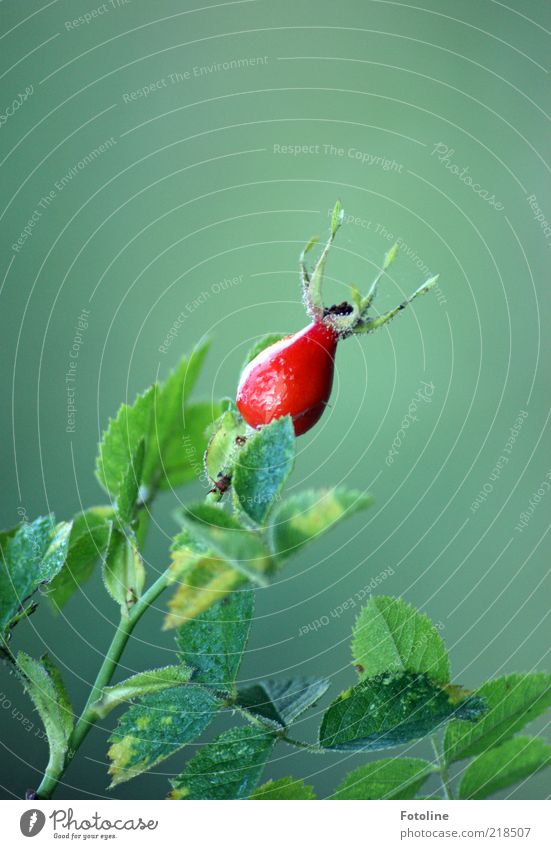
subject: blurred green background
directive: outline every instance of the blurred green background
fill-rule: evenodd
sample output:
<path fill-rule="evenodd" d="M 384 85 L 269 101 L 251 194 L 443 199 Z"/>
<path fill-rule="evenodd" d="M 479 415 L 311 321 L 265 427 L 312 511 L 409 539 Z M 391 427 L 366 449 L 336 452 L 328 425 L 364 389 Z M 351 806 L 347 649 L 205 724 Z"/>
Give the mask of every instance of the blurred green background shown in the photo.
<path fill-rule="evenodd" d="M 294 331 L 304 323 L 297 269 L 298 252 L 311 235 L 327 231 L 329 210 L 339 196 L 352 220 L 342 229 L 328 266 L 327 303 L 345 299 L 349 282 L 366 288 L 386 251 L 398 236 L 405 246 L 381 289 L 377 308 L 383 312 L 438 270 L 441 286 L 376 335 L 341 345 L 331 407 L 318 427 L 301 439 L 291 489 L 342 483 L 374 492 L 377 506 L 307 549 L 273 587 L 258 593 L 256 617 L 242 678 L 293 673 L 328 675 L 333 695 L 353 681 L 348 640 L 357 609 L 335 616 L 330 612 L 392 566 L 379 591 L 403 596 L 436 621 L 451 653 L 455 679 L 468 687 L 499 673 L 545 668 L 549 585 L 546 581 L 551 494 L 541 498 L 523 530 L 514 529 L 549 471 L 549 235 L 535 219 L 535 204 L 551 220 L 548 144 L 550 8 L 541 2 L 479 3 L 427 0 L 423 8 L 394 1 L 256 0 L 201 5 L 171 0 L 94 3 L 87 0 L 19 3 L 7 0 L 1 4 L 0 133 L 2 186 L 0 296 L 2 355 L 2 526 L 52 510 L 59 519 L 104 499 L 92 471 L 99 434 L 120 403 L 162 376 L 205 334 L 213 344 L 196 396 L 233 395 L 246 348 L 268 331 Z M 75 705 L 81 707 L 118 614 L 96 575 L 56 618 L 45 605 L 15 633 L 15 644 L 34 653 L 47 649 L 62 667 Z M 7 799 L 37 785 L 47 749 L 23 719 L 38 720 L 7 669 L 2 672 L 0 784 Z M 58 797 L 162 798 L 194 747 L 111 793 L 106 787 L 106 726 L 93 731 L 65 778 Z M 302 775 L 323 795 L 367 756 L 335 754 L 321 759 L 281 746 L 265 776 Z M 132 671 L 174 661 L 174 636 L 161 630 L 164 600 L 137 628 L 123 662 Z M 202 497 L 199 483 L 160 498 L 146 552 L 151 574 L 165 567 L 177 502 Z M 77 358 L 75 432 L 67 433 L 66 376 L 78 315 L 91 311 Z M 421 381 L 434 385 L 391 463 L 384 462 Z M 542 773 L 513 791 L 516 798 L 542 798 L 547 792 Z M 187 316 L 166 354 L 158 350 L 180 312 Z M 313 739 L 320 708 L 298 726 L 296 736 Z M 299 638 L 299 628 L 325 615 L 328 625 Z M 426 741 L 407 751 L 429 755 Z M 504 452 L 520 413 L 522 426 Z"/>

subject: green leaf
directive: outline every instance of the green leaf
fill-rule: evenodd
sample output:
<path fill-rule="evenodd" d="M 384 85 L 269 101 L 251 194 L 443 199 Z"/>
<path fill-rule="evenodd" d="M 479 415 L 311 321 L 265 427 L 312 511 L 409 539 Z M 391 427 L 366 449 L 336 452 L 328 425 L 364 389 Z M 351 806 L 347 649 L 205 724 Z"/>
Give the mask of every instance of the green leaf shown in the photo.
<path fill-rule="evenodd" d="M 192 536 L 208 548 L 212 554 L 225 560 L 232 568 L 241 573 L 248 579 L 264 587 L 267 582 L 264 576 L 273 566 L 270 555 L 259 534 L 243 526 L 237 519 L 226 512 L 220 507 L 211 504 L 199 503 L 183 511 L 182 520 Z"/>
<path fill-rule="evenodd" d="M 23 523 L 12 536 L 7 538 L 3 551 L 3 558 L 0 564 L 0 646 L 8 639 L 11 628 L 22 618 L 34 610 L 35 604 L 29 600 L 39 587 L 52 581 L 61 569 L 66 558 L 71 530 L 71 523 L 61 523 L 55 527 L 53 517 L 40 517 L 31 523 Z"/>
<path fill-rule="evenodd" d="M 310 801 L 316 798 L 312 784 L 305 784 L 301 778 L 294 778 L 290 775 L 286 778 L 279 778 L 275 780 L 271 779 L 257 788 L 249 798 L 261 801 L 283 801 L 287 800 L 296 801 Z"/>
<path fill-rule="evenodd" d="M 108 548 L 112 529 L 113 509 L 106 507 L 94 507 L 75 516 L 72 525 L 67 553 L 63 567 L 50 584 L 48 590 L 48 600 L 53 604 L 55 609 L 61 608 L 81 584 L 91 577 L 95 566 L 98 559 L 103 558 Z"/>
<path fill-rule="evenodd" d="M 211 799 L 216 800 L 242 799 L 248 797 L 254 789 L 275 743 L 275 736 L 252 727 L 244 727 L 232 729 L 222 734 L 211 743 L 204 746 L 190 761 L 183 772 L 171 782 L 174 789 L 171 794 L 172 799 L 199 800 Z"/>
<path fill-rule="evenodd" d="M 197 617 L 180 628 L 177 637 L 181 658 L 193 668 L 193 682 L 209 684 L 221 690 L 231 690 L 234 684 L 248 637 L 254 608 L 254 593 L 250 590 L 232 593 L 230 597 L 219 601 Z"/>
<path fill-rule="evenodd" d="M 287 416 L 275 420 L 250 438 L 237 457 L 232 481 L 235 500 L 238 507 L 256 524 L 263 524 L 293 467 L 295 452 L 295 441 L 294 430 L 291 418 Z"/>
<path fill-rule="evenodd" d="M 289 679 L 263 679 L 251 686 L 239 691 L 237 703 L 250 713 L 268 720 L 278 726 L 287 727 L 301 714 L 308 708 L 313 705 L 324 695 L 330 684 L 329 680 L 310 677 L 297 677 Z"/>
<path fill-rule="evenodd" d="M 226 476 L 231 477 L 237 456 L 242 445 L 247 427 L 246 422 L 234 411 L 230 409 L 225 412 L 219 420 L 207 447 L 205 457 L 205 467 L 210 480 L 214 484 L 222 477 Z"/>
<path fill-rule="evenodd" d="M 45 729 L 49 746 L 49 759 L 45 774 L 57 775 L 62 770 L 68 749 L 68 743 L 73 727 L 73 711 L 59 671 L 45 654 L 39 661 L 20 651 L 17 656 L 17 664 L 25 689 L 30 697 L 40 717 Z"/>
<path fill-rule="evenodd" d="M 145 570 L 136 540 L 133 536 L 127 535 L 115 528 L 112 532 L 108 555 L 105 559 L 103 565 L 103 579 L 105 587 L 114 600 L 120 604 L 123 615 L 128 614 L 129 610 L 141 596 L 145 583 Z"/>
<path fill-rule="evenodd" d="M 168 473 L 168 477 L 178 475 L 178 464 L 174 468 L 175 450 L 180 452 L 180 465 L 189 471 L 192 464 L 187 463 L 185 437 L 195 417 L 186 410 L 187 400 L 191 394 L 209 347 L 208 343 L 203 343 L 194 349 L 190 355 L 183 357 L 178 365 L 161 385 L 155 387 L 152 406 L 152 419 L 144 470 L 144 480 L 148 485 L 158 479 L 163 486 L 169 485 L 163 478 Z M 198 476 L 193 474 L 188 480 Z"/>
<path fill-rule="evenodd" d="M 122 703 L 138 697 L 164 690 L 189 681 L 192 670 L 184 665 L 180 664 L 138 673 L 114 685 L 103 689 L 101 698 L 93 706 L 94 712 L 99 719 L 103 719 L 116 707 Z"/>
<path fill-rule="evenodd" d="M 145 455 L 145 441 L 142 437 L 138 443 L 138 445 L 122 477 L 118 491 L 117 506 L 117 512 L 120 519 L 123 524 L 130 524 L 133 520 L 141 482 L 142 478 Z"/>
<path fill-rule="evenodd" d="M 320 745 L 329 749 L 357 751 L 383 749 L 414 740 L 432 732 L 443 723 L 454 717 L 469 719 L 478 717 L 484 708 L 480 700 L 470 697 L 458 700 L 455 690 L 441 688 L 425 675 L 407 672 L 400 674 L 386 673 L 367 679 L 341 694 L 329 707 L 323 718 L 320 730 Z"/>
<path fill-rule="evenodd" d="M 286 334 L 280 334 L 272 333 L 264 336 L 255 343 L 248 352 L 242 366 L 242 371 L 263 351 L 270 346 L 278 342 L 282 339 L 286 338 Z"/>
<path fill-rule="evenodd" d="M 306 544 L 312 541 L 335 525 L 339 521 L 371 506 L 373 500 L 370 496 L 355 490 L 349 490 L 343 487 L 339 487 L 326 490 L 312 490 L 304 491 L 285 500 L 276 510 L 272 523 L 272 531 L 273 547 L 279 562 L 294 554 Z"/>
<path fill-rule="evenodd" d="M 413 799 L 420 788 L 435 770 L 432 764 L 422 759 L 402 757 L 397 757 L 378 760 L 351 771 L 339 785 L 331 798 L 338 800 L 373 800 L 396 799 Z"/>
<path fill-rule="evenodd" d="M 543 673 L 513 674 L 486 682 L 477 690 L 477 694 L 485 701 L 487 708 L 485 715 L 474 724 L 455 721 L 449 724 L 444 737 L 443 752 L 448 763 L 482 753 L 493 746 L 504 742 L 551 706 L 551 675 Z"/>
<path fill-rule="evenodd" d="M 9 541 L 17 532 L 21 526 L 21 523 L 18 523 L 17 525 L 9 529 L 4 530 L 0 532 L 0 559 L 3 559 L 4 555 L 4 551 Z"/>
<path fill-rule="evenodd" d="M 151 489 L 178 485 L 200 475 L 202 451 L 198 463 L 191 456 L 207 439 L 203 432 L 208 423 L 219 415 L 219 405 L 187 405 L 187 399 L 195 383 L 207 350 L 207 345 L 203 344 L 194 350 L 189 357 L 184 357 L 177 367 L 161 385 L 154 384 L 143 394 L 138 396 L 132 405 L 122 405 L 114 419 L 110 420 L 109 425 L 103 436 L 96 462 L 96 478 L 113 499 L 119 499 L 122 482 L 143 438 L 145 444 L 145 454 L 142 478 L 145 487 Z"/>
<path fill-rule="evenodd" d="M 148 442 L 151 431 L 154 401 L 155 397 L 155 387 L 151 386 L 144 394 L 138 396 L 132 406 L 124 404 L 120 407 L 115 419 L 110 419 L 108 427 L 103 435 L 96 461 L 96 476 L 99 482 L 114 500 L 119 499 L 121 483 L 138 449 L 139 444 L 143 439 L 148 450 Z M 144 480 L 148 481 L 144 470 Z"/>
<path fill-rule="evenodd" d="M 312 785 L 307 785 L 300 779 L 295 779 L 292 777 L 286 777 L 276 780 L 270 780 L 256 789 L 250 797 L 251 800 L 312 800 L 316 799 Z"/>
<path fill-rule="evenodd" d="M 189 403 L 184 409 L 183 419 L 179 428 L 167 442 L 163 454 L 163 473 L 158 484 L 161 489 L 175 488 L 183 484 L 204 476 L 203 460 L 210 436 L 216 421 L 222 413 L 222 403 L 218 401 Z"/>
<path fill-rule="evenodd" d="M 464 771 L 459 786 L 459 799 L 484 799 L 502 789 L 518 782 L 543 769 L 551 764 L 551 747 L 541 739 L 523 736 L 513 738 L 475 758 Z"/>
<path fill-rule="evenodd" d="M 352 650 L 354 663 L 360 671 L 360 679 L 377 675 L 386 672 L 408 672 L 425 673 L 438 683 L 445 684 L 451 679 L 448 655 L 442 639 L 428 618 L 403 600 L 386 596 L 372 596 L 366 606 L 362 608 L 353 629 Z"/>
<path fill-rule="evenodd" d="M 220 706 L 220 701 L 205 688 L 190 683 L 146 695 L 122 715 L 110 739 L 109 758 L 111 762 L 109 772 L 112 777 L 111 787 L 122 783 L 150 769 L 180 749 L 200 734 L 213 719 Z"/>

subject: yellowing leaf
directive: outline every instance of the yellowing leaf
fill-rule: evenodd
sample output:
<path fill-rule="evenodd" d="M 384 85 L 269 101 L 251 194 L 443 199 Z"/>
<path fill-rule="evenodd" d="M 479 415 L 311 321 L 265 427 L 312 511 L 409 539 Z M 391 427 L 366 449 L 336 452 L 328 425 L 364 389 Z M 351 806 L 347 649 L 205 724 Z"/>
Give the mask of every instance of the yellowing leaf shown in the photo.
<path fill-rule="evenodd" d="M 294 554 L 309 542 L 313 541 L 332 527 L 339 521 L 371 506 L 373 500 L 370 496 L 355 490 L 349 490 L 343 487 L 338 487 L 326 490 L 310 490 L 302 492 L 285 500 L 278 508 L 272 520 L 273 547 L 278 561 L 282 561 Z"/>
<path fill-rule="evenodd" d="M 198 555 L 190 549 L 184 548 L 173 552 L 172 581 L 179 584 L 168 604 L 169 611 L 164 620 L 164 630 L 183 626 L 232 592 L 248 583 L 246 577 L 232 568 L 222 559 L 206 555 Z"/>
<path fill-rule="evenodd" d="M 181 748 L 201 733 L 213 719 L 220 706 L 220 701 L 205 688 L 190 684 L 184 684 L 144 696 L 123 714 L 110 738 L 111 745 L 108 754 L 111 764 L 109 768 L 113 786 L 128 780 L 148 770 Z"/>
<path fill-rule="evenodd" d="M 122 703 L 151 693 L 160 691 L 187 682 L 191 674 L 191 669 L 181 664 L 180 665 L 170 666 L 138 673 L 116 684 L 103 689 L 101 697 L 93 706 L 94 713 L 101 719 L 108 715 L 113 709 Z"/>

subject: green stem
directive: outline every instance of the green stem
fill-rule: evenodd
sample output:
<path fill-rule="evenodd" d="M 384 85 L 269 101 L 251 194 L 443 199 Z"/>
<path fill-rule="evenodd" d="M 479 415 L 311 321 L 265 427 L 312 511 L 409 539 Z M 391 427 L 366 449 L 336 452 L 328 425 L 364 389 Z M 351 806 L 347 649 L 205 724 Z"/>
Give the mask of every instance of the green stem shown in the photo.
<path fill-rule="evenodd" d="M 431 740 L 436 759 L 438 770 L 440 774 L 442 785 L 446 799 L 452 800 L 454 797 L 450 781 L 447 765 L 443 756 L 440 750 L 437 737 L 435 735 L 431 735 Z"/>
<path fill-rule="evenodd" d="M 250 722 L 263 730 L 276 735 L 280 740 L 296 747 L 304 749 L 317 754 L 326 754 L 326 750 L 319 746 L 294 739 L 289 737 L 285 729 L 278 731 L 274 729 L 274 725 L 268 721 L 264 721 L 258 716 L 251 711 L 236 702 L 235 697 L 227 701 L 227 705 L 240 712 Z"/>
<path fill-rule="evenodd" d="M 316 745 L 297 740 L 286 735 L 288 734 L 283 734 L 280 738 L 282 741 L 299 748 L 305 749 L 313 753 L 318 754 L 327 754 L 326 749 Z"/>
<path fill-rule="evenodd" d="M 37 791 L 38 798 L 47 799 L 51 797 L 72 758 L 84 740 L 97 718 L 93 704 L 100 698 L 104 687 L 109 684 L 133 629 L 143 614 L 151 605 L 165 588 L 168 582 L 168 571 L 166 569 L 138 600 L 127 615 L 122 615 L 119 623 L 103 662 L 100 668 L 82 713 L 75 726 L 68 743 L 68 751 L 63 764 L 55 773 L 46 772 Z"/>

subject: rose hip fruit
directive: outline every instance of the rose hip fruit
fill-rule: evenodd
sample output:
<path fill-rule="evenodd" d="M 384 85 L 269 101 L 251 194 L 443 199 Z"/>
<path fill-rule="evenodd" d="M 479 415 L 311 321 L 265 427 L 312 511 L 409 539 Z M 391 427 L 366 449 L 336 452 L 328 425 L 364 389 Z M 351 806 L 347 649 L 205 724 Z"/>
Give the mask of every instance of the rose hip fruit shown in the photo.
<path fill-rule="evenodd" d="M 248 425 L 254 428 L 265 426 L 275 419 L 288 415 L 292 417 L 296 436 L 306 432 L 317 423 L 327 406 L 332 388 L 335 355 L 338 341 L 353 335 L 367 334 L 385 325 L 417 297 L 430 291 L 437 283 L 438 275 L 428 279 L 408 297 L 388 312 L 373 316 L 371 310 L 379 282 L 398 254 L 399 244 L 395 243 L 386 254 L 382 265 L 364 298 L 354 286 L 350 290 L 351 300 L 325 308 L 322 297 L 322 285 L 326 261 L 335 236 L 344 219 L 344 212 L 339 200 L 332 213 L 329 237 L 312 271 L 306 267 L 305 258 L 318 243 L 318 237 L 310 240 L 301 255 L 300 261 L 303 301 L 312 323 L 294 335 L 288 336 L 265 348 L 244 368 L 238 387 L 236 401 L 239 412 Z"/>
<path fill-rule="evenodd" d="M 297 333 L 287 337 L 266 348 L 246 366 L 239 383 L 236 400 L 239 411 L 249 425 L 256 428 L 286 415 L 291 415 L 296 436 L 306 433 L 319 420 L 329 400 L 333 381 L 334 363 L 339 333 L 323 320 L 313 323 Z"/>

